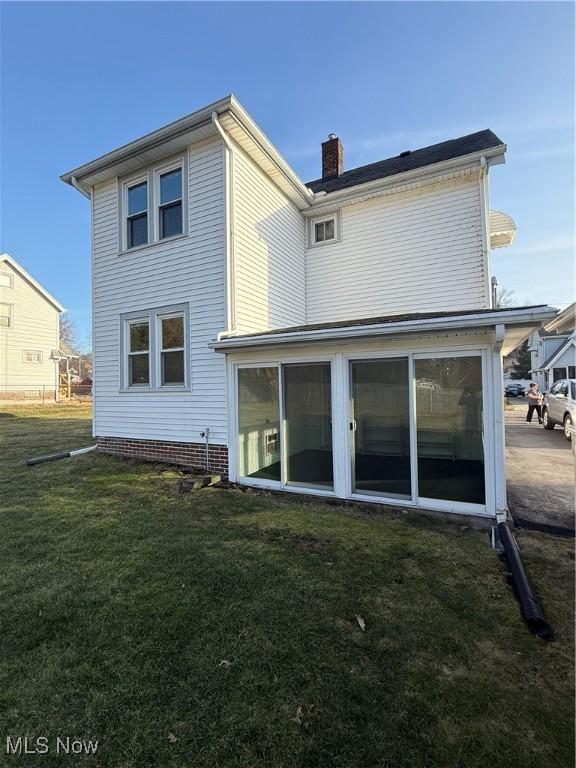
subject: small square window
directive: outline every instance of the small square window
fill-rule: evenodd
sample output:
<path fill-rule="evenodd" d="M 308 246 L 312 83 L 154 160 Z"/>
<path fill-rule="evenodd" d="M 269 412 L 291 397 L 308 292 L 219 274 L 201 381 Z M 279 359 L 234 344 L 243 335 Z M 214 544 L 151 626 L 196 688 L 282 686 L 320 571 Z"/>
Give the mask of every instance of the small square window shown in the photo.
<path fill-rule="evenodd" d="M 0 287 L 6 287 L 11 288 L 13 287 L 12 280 L 12 275 L 7 272 L 0 272 Z"/>
<path fill-rule="evenodd" d="M 41 351 L 25 350 L 23 353 L 23 361 L 29 363 L 41 364 L 42 362 L 43 356 Z"/>
<path fill-rule="evenodd" d="M 314 222 L 314 243 L 316 244 L 335 240 L 335 234 L 336 230 L 334 217 L 321 221 Z"/>

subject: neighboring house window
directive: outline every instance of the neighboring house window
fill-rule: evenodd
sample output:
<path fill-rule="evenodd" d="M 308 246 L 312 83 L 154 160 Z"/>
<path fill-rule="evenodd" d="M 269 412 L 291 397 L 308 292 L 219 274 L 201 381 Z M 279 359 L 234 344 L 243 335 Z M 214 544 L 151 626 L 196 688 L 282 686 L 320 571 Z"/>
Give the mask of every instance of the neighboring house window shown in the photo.
<path fill-rule="evenodd" d="M 165 173 L 159 174 L 159 205 L 158 209 L 159 217 L 159 239 L 163 239 L 181 234 L 183 230 L 182 199 L 182 169 L 179 167 Z"/>
<path fill-rule="evenodd" d="M 173 385 L 177 384 L 184 385 L 185 381 L 184 362 L 184 318 L 182 314 L 160 318 L 161 332 L 161 381 L 162 385 Z"/>
<path fill-rule="evenodd" d="M 329 215 L 331 216 L 311 220 L 310 225 L 310 235 L 309 239 L 310 245 L 318 245 L 333 242 L 339 239 L 339 221 L 337 215 Z"/>
<path fill-rule="evenodd" d="M 561 379 L 567 378 L 566 377 L 566 369 L 565 367 L 561 367 L 559 368 L 553 368 L 553 381 L 555 382 Z"/>
<path fill-rule="evenodd" d="M 12 327 L 12 305 L 5 303 L 0 303 L 0 327 Z"/>
<path fill-rule="evenodd" d="M 127 247 L 132 248 L 143 245 L 148 244 L 148 182 L 144 181 L 127 187 L 127 215 L 126 224 L 127 228 L 126 237 Z"/>
<path fill-rule="evenodd" d="M 41 364 L 43 360 L 43 354 L 41 351 L 23 350 L 23 362 L 30 363 Z"/>
<path fill-rule="evenodd" d="M 122 249 L 129 250 L 185 234 L 186 211 L 187 207 L 184 192 L 187 187 L 186 164 L 183 157 L 150 169 L 143 174 L 125 179 L 121 182 L 122 220 L 121 235 Z"/>
<path fill-rule="evenodd" d="M 13 287 L 12 276 L 9 272 L 0 272 L 0 287 L 6 287 L 11 288 Z"/>
<path fill-rule="evenodd" d="M 148 319 L 131 321 L 128 325 L 128 382 L 129 386 L 141 386 L 150 384 L 150 325 Z"/>
<path fill-rule="evenodd" d="M 576 378 L 576 366 L 569 366 L 568 369 L 568 377 L 569 379 L 573 379 Z"/>
<path fill-rule="evenodd" d="M 154 390 L 186 387 L 187 378 L 187 351 L 189 347 L 187 327 L 187 307 L 180 305 L 176 307 L 163 308 L 122 317 L 125 355 L 123 379 L 125 388 L 148 388 Z"/>

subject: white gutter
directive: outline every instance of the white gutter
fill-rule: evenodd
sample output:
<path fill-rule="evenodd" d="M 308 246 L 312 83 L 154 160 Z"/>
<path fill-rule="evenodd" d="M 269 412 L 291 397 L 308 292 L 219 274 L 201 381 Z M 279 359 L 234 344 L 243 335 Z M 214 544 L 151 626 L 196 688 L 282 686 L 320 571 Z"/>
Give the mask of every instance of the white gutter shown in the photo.
<path fill-rule="evenodd" d="M 235 217 L 234 194 L 234 152 L 232 143 L 218 121 L 218 113 L 214 110 L 211 115 L 212 122 L 220 135 L 225 146 L 227 170 L 226 175 L 225 216 L 227 225 L 226 229 L 227 251 L 226 267 L 227 277 L 227 327 L 232 333 L 236 326 L 236 276 L 235 253 Z"/>
<path fill-rule="evenodd" d="M 209 347 L 218 351 L 266 345 L 276 345 L 302 342 L 325 341 L 364 337 L 382 336 L 427 331 L 450 330 L 457 328 L 480 328 L 499 324 L 514 325 L 536 325 L 549 318 L 555 316 L 556 309 L 545 306 L 541 308 L 531 308 L 506 312 L 499 312 L 465 315 L 454 315 L 449 317 L 421 319 L 406 321 L 370 324 L 371 325 L 342 326 L 312 330 L 304 330 L 280 333 L 264 333 L 255 335 L 224 338 L 209 343 Z"/>

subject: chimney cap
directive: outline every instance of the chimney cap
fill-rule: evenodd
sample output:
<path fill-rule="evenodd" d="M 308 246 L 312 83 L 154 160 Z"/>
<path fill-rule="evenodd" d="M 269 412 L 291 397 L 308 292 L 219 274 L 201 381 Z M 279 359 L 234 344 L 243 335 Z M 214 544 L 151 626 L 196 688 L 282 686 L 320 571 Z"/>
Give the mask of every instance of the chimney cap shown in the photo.
<path fill-rule="evenodd" d="M 338 138 L 336 134 L 335 133 L 331 133 L 328 135 L 328 139 L 331 140 L 333 140 Z"/>

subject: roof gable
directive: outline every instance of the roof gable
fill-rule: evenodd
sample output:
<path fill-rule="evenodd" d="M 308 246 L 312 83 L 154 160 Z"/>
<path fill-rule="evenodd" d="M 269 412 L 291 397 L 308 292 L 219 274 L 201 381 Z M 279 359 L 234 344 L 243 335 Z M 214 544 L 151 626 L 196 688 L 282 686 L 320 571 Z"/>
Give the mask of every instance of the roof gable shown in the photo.
<path fill-rule="evenodd" d="M 65 312 L 66 310 L 63 305 L 36 281 L 13 257 L 6 253 L 0 255 L 0 264 L 6 263 L 16 271 L 31 285 L 50 303 L 61 313 Z"/>

